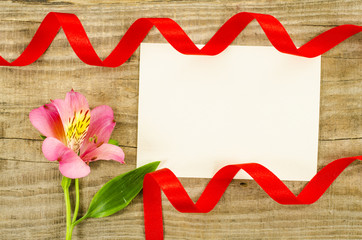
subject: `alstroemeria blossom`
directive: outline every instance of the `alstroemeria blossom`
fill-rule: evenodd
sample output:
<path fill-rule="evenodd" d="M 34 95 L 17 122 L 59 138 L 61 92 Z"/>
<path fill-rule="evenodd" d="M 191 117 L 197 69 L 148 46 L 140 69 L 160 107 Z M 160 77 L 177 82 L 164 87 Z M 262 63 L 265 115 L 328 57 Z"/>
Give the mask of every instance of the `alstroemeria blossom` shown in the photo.
<path fill-rule="evenodd" d="M 109 106 L 103 105 L 97 107 L 90 111 L 86 98 L 82 94 L 72 91 L 66 94 L 65 100 L 59 99 L 51 100 L 51 103 L 45 105 L 31 111 L 29 117 L 31 122 L 43 135 L 47 137 L 43 142 L 42 149 L 44 156 L 50 161 L 59 161 L 59 171 L 65 176 L 69 178 L 79 178 L 87 176 L 90 172 L 89 162 L 100 160 L 114 160 L 124 164 L 124 151 L 119 147 L 108 143 L 111 134 L 115 126 L 115 123 L 112 110 Z"/>

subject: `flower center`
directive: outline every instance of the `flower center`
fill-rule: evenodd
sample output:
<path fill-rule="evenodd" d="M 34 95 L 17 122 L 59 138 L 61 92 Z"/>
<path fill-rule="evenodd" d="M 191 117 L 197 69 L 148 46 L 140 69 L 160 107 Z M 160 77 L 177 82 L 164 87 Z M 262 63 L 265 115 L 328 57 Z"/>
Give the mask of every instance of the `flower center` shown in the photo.
<path fill-rule="evenodd" d="M 90 119 L 90 114 L 88 109 L 85 113 L 82 109 L 79 113 L 75 112 L 73 118 L 69 118 L 68 123 L 66 127 L 66 133 L 67 143 L 68 147 L 72 149 L 74 152 L 78 153 L 80 147 L 83 142 L 89 127 Z"/>

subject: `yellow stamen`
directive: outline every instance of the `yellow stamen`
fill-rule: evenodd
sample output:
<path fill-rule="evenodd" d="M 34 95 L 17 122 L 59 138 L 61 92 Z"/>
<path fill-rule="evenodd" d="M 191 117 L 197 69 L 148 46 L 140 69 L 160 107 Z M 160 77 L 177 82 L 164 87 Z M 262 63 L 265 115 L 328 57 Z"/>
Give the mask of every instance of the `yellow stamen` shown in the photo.
<path fill-rule="evenodd" d="M 88 109 L 85 113 L 81 110 L 79 113 L 75 112 L 73 118 L 69 118 L 69 123 L 66 127 L 66 135 L 68 147 L 72 149 L 73 151 L 78 152 L 81 145 L 85 137 L 88 130 L 90 119 L 90 114 Z"/>

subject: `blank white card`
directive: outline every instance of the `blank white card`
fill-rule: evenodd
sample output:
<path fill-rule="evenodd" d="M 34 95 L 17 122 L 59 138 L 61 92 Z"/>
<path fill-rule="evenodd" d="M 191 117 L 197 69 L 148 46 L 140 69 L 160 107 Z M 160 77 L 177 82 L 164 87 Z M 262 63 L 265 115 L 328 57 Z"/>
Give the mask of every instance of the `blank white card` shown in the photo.
<path fill-rule="evenodd" d="M 168 44 L 160 44 L 142 43 L 140 57 L 139 103 L 137 167 L 153 161 L 161 161 L 160 168 L 169 168 L 179 177 L 211 178 L 221 167 L 229 164 L 248 163 L 253 162 L 262 164 L 283 180 L 309 180 L 315 175 L 317 168 L 319 114 L 321 57 L 311 59 L 282 54 L 272 47 L 248 46 L 230 46 L 222 53 L 216 56 L 193 56 L 180 54 Z M 242 171 L 235 177 L 250 179 L 249 175 Z"/>

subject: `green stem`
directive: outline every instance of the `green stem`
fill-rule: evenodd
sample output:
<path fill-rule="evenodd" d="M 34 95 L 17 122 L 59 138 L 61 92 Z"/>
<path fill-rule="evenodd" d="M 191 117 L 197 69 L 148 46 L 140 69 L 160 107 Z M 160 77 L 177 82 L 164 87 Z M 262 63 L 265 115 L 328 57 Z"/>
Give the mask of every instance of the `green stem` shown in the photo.
<path fill-rule="evenodd" d="M 89 216 L 85 215 L 79 219 L 72 224 L 73 226 L 74 227 Z"/>
<path fill-rule="evenodd" d="M 75 188 L 76 196 L 75 207 L 73 216 L 73 220 L 71 217 L 71 205 L 70 201 L 69 188 L 72 180 L 66 177 L 63 177 L 62 182 L 61 184 L 64 191 L 65 200 L 66 208 L 66 240 L 71 240 L 73 230 L 76 225 L 87 217 L 86 215 L 81 218 L 77 220 L 77 215 L 78 215 L 80 199 L 79 188 L 79 179 L 75 179 Z"/>
<path fill-rule="evenodd" d="M 72 225 L 70 225 L 68 229 L 67 227 L 67 231 L 66 240 L 71 240 L 72 238 L 72 233 L 74 226 Z"/>
<path fill-rule="evenodd" d="M 79 179 L 75 179 L 75 187 L 76 197 L 76 201 L 75 206 L 74 213 L 72 221 L 72 226 L 75 221 L 76 221 L 79 209 L 79 202 L 80 198 L 79 189 Z"/>
<path fill-rule="evenodd" d="M 72 225 L 71 224 L 71 205 L 70 201 L 69 188 L 71 181 L 71 179 L 64 177 L 63 176 L 62 182 L 62 186 L 64 193 L 66 209 L 66 240 L 70 240 L 71 238 Z"/>

